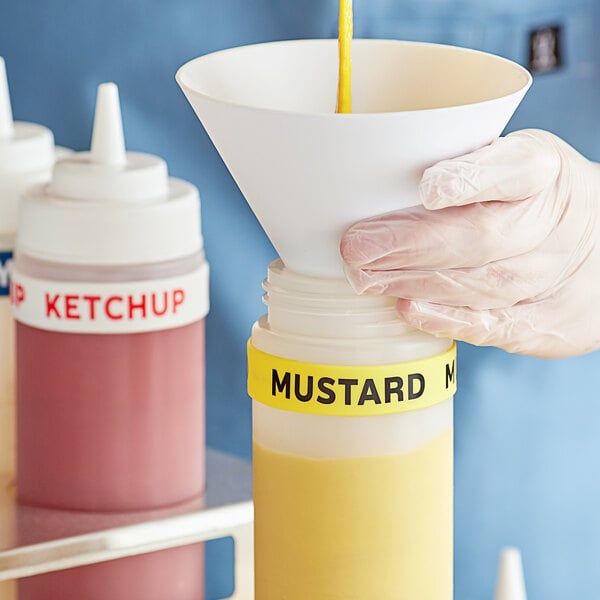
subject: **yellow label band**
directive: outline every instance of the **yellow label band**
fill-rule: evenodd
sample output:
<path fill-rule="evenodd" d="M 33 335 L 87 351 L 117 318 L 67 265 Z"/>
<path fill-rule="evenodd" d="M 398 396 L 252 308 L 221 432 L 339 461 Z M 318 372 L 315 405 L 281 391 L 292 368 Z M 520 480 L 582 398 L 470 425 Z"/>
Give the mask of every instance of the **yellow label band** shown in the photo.
<path fill-rule="evenodd" d="M 255 400 L 271 407 L 300 413 L 335 416 L 370 416 L 392 414 L 417 410 L 429 407 L 444 401 L 456 393 L 456 344 L 445 353 L 421 360 L 396 364 L 372 366 L 344 366 L 315 364 L 287 359 L 265 353 L 257 349 L 250 340 L 248 344 L 248 393 Z"/>

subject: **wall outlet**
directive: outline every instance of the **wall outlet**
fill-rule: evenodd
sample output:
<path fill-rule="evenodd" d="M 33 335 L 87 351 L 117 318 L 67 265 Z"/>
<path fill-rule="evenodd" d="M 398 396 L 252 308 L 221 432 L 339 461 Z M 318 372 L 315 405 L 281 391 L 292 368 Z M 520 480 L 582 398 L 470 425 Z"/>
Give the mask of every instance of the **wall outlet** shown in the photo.
<path fill-rule="evenodd" d="M 541 73 L 553 71 L 562 67 L 562 27 L 558 25 L 538 28 L 530 32 L 530 45 L 529 68 L 532 73 Z"/>

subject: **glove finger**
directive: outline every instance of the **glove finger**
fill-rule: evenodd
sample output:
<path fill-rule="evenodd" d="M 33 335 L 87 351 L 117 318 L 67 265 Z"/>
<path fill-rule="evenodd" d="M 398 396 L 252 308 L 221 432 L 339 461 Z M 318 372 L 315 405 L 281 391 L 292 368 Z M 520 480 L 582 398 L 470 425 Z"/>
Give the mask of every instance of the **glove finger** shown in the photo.
<path fill-rule="evenodd" d="M 560 155 L 556 148 L 555 137 L 547 132 L 536 130 L 523 130 L 498 139 L 488 146 L 461 157 L 443 161 L 426 170 L 421 181 L 420 190 L 423 203 L 428 209 L 435 210 L 450 206 L 460 206 L 477 202 L 494 201 L 513 201 L 528 198 L 551 186 L 558 174 L 560 166 Z"/>
<path fill-rule="evenodd" d="M 534 251 L 528 254 L 486 264 L 480 267 L 438 270 L 418 270 L 412 269 L 384 271 L 366 269 L 347 271 L 346 274 L 351 284 L 359 294 L 386 295 L 412 300 L 424 300 L 432 303 L 458 307 L 467 306 L 472 309 L 480 310 L 510 307 L 523 301 L 549 294 L 554 286 L 558 284 L 564 271 L 563 266 L 554 253 Z"/>
<path fill-rule="evenodd" d="M 343 259 L 352 267 L 384 270 L 404 268 L 441 269 L 474 267 L 529 252 L 538 246 L 551 234 L 562 213 L 562 207 L 544 194 L 526 201 L 509 203 L 496 202 L 478 203 L 462 207 L 451 207 L 437 211 L 430 211 L 420 206 L 356 223 L 346 233 L 340 246 Z"/>
<path fill-rule="evenodd" d="M 437 336 L 460 340 L 478 346 L 495 346 L 516 354 L 525 354 L 542 358 L 558 358 L 578 355 L 592 348 L 582 348 L 575 337 L 566 337 L 563 332 L 570 330 L 562 321 L 560 308 L 552 298 L 538 302 L 520 304 L 507 309 L 475 310 L 465 307 L 451 307 L 424 302 L 404 300 L 398 300 L 397 307 L 399 314 L 409 325 Z M 558 319 L 553 319 L 553 315 L 558 315 Z"/>

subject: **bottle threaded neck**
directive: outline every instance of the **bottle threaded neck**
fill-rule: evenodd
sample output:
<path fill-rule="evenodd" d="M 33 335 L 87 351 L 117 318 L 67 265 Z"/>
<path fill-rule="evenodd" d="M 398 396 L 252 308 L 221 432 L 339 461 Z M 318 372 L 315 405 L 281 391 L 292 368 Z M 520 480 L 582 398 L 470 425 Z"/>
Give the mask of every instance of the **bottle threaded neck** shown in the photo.
<path fill-rule="evenodd" d="M 262 285 L 265 292 L 263 300 L 268 309 L 268 319 L 270 326 L 279 331 L 300 335 L 335 338 L 387 338 L 407 335 L 416 332 L 400 319 L 396 310 L 396 299 L 391 297 L 357 295 L 346 280 L 340 279 L 326 279 L 303 275 L 287 269 L 281 260 L 275 260 L 269 267 L 268 277 Z"/>

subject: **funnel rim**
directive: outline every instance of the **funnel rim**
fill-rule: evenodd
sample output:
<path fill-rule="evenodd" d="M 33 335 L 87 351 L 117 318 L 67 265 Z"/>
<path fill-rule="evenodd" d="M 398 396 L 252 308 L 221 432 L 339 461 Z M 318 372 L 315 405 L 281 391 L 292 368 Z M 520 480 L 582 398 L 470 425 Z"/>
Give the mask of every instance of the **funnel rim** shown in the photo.
<path fill-rule="evenodd" d="M 176 71 L 175 80 L 183 91 L 211 102 L 256 112 L 315 119 L 358 120 L 371 120 L 394 117 L 399 118 L 404 115 L 408 117 L 426 113 L 432 114 L 440 111 L 459 110 L 477 105 L 481 106 L 502 101 L 511 98 L 524 96 L 533 83 L 533 77 L 527 69 L 515 61 L 489 52 L 456 45 L 417 41 L 382 38 L 355 38 L 352 44 L 378 44 L 383 43 L 419 47 L 449 48 L 454 52 L 461 52 L 483 56 L 505 64 L 509 65 L 523 76 L 523 84 L 515 91 L 484 100 L 446 106 L 401 111 L 346 113 L 299 111 L 265 107 L 239 102 L 232 102 L 201 91 L 184 81 L 185 75 L 193 64 L 226 54 L 234 54 L 253 48 L 272 46 L 283 46 L 293 44 L 312 44 L 319 43 L 326 44 L 337 43 L 337 38 L 299 38 L 301 39 L 278 40 L 237 46 L 226 48 L 199 56 L 186 62 Z"/>

